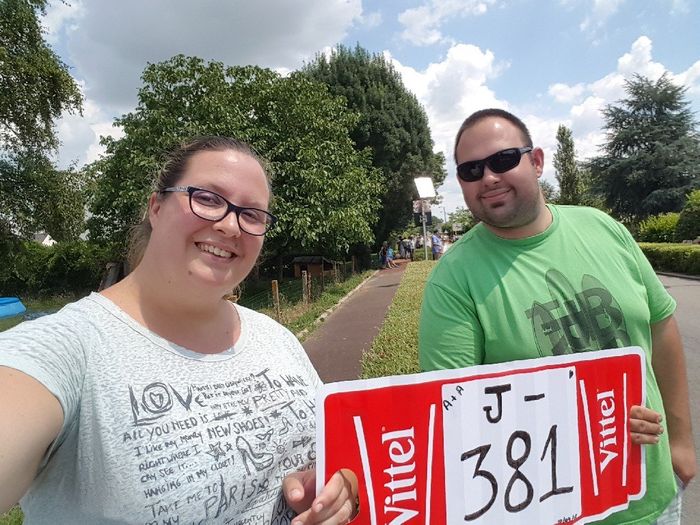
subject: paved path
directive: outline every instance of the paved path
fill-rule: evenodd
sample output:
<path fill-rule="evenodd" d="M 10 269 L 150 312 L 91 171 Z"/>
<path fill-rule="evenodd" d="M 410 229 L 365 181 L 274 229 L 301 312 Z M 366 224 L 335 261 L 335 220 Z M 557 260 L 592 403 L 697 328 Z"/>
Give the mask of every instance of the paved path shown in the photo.
<path fill-rule="evenodd" d="M 404 261 L 399 261 L 399 269 L 390 269 L 380 270 L 367 281 L 357 290 L 325 320 L 303 344 L 310 359 L 324 382 L 330 382 L 357 379 L 360 373 L 360 360 L 362 353 L 369 349 L 383 322 L 388 307 L 391 303 L 406 265 Z"/>

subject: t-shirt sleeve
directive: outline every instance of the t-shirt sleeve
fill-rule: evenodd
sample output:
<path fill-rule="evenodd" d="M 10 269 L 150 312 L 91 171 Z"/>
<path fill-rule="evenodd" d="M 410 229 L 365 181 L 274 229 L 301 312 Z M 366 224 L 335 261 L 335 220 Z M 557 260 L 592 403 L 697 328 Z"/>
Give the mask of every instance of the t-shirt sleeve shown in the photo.
<path fill-rule="evenodd" d="M 422 305 L 419 326 L 419 363 L 422 370 L 426 371 L 467 367 L 482 364 L 484 357 L 484 340 L 483 331 L 476 315 L 474 307 L 467 298 L 454 293 L 443 285 L 429 280 L 426 286 Z"/>
<path fill-rule="evenodd" d="M 641 278 L 647 292 L 647 298 L 650 315 L 650 323 L 654 324 L 663 320 L 673 314 L 676 308 L 676 302 L 664 287 L 651 265 L 639 246 L 630 233 L 623 225 L 619 225 L 630 252 L 635 260 L 640 273 Z"/>
<path fill-rule="evenodd" d="M 64 309 L 60 312 L 31 321 L 27 321 L 0 334 L 0 365 L 16 369 L 34 378 L 47 388 L 60 402 L 64 415 L 64 430 L 69 426 L 77 415 L 83 378 L 85 370 L 84 337 L 85 323 L 81 321 L 77 312 Z"/>

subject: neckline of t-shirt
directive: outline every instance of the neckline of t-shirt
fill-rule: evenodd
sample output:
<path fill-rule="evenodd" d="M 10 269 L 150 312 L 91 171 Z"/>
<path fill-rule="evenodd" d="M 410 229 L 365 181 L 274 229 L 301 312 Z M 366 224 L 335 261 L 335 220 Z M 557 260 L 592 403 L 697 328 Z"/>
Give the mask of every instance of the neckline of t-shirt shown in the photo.
<path fill-rule="evenodd" d="M 484 226 L 480 229 L 482 238 L 501 245 L 524 247 L 531 247 L 543 243 L 558 229 L 560 221 L 559 218 L 559 212 L 556 206 L 550 204 L 546 204 L 552 215 L 552 222 L 545 230 L 537 234 L 528 237 L 517 239 L 508 239 L 500 237 Z"/>
<path fill-rule="evenodd" d="M 127 326 L 140 334 L 156 345 L 168 351 L 189 359 L 201 361 L 220 361 L 230 359 L 244 351 L 248 347 L 249 331 L 249 322 L 246 309 L 234 303 L 230 303 L 240 319 L 240 336 L 234 345 L 220 353 L 208 354 L 195 351 L 168 340 L 139 323 L 110 299 L 97 292 L 93 292 L 86 298 L 94 301 L 104 308 L 108 313 L 122 322 Z"/>

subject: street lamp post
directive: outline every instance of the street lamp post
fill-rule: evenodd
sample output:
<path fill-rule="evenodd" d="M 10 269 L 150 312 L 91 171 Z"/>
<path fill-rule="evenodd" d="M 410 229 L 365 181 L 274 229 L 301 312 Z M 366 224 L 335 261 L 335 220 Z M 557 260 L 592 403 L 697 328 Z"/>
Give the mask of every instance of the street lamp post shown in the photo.
<path fill-rule="evenodd" d="M 425 260 L 428 260 L 427 243 L 427 237 L 426 218 L 423 200 L 434 198 L 436 194 L 434 188 L 432 181 L 430 177 L 418 177 L 414 179 L 421 203 L 421 220 L 423 228 L 423 240 Z"/>

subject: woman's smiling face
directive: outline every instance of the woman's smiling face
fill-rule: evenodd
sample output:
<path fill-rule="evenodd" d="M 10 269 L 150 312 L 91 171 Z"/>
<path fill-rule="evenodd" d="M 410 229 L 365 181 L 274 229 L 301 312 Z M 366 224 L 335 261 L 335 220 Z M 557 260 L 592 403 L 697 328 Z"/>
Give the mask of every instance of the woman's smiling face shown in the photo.
<path fill-rule="evenodd" d="M 149 204 L 149 216 L 152 227 L 151 238 L 147 249 L 155 259 L 158 267 L 169 282 L 180 284 L 192 283 L 220 290 L 222 294 L 238 285 L 252 269 L 261 250 L 264 237 L 251 235 L 240 230 L 236 213 L 229 213 L 222 220 L 214 222 L 199 218 L 190 209 L 188 192 L 152 194 Z M 244 152 L 228 149 L 219 151 L 200 151 L 190 158 L 182 175 L 177 182 L 177 186 L 191 186 L 216 192 L 236 205 L 267 210 L 270 198 L 270 193 L 265 173 L 257 160 Z"/>

